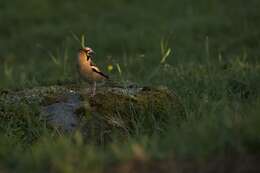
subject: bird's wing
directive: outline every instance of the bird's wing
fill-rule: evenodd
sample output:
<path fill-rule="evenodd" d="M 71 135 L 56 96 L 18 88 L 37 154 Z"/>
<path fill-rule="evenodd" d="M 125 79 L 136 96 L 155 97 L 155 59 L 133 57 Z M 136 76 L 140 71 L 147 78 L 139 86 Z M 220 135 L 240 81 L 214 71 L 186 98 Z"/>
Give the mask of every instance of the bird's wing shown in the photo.
<path fill-rule="evenodd" d="M 98 69 L 98 67 L 92 65 L 91 67 L 92 71 L 99 74 L 104 77 L 104 78 L 109 79 L 109 77 L 103 73 Z"/>

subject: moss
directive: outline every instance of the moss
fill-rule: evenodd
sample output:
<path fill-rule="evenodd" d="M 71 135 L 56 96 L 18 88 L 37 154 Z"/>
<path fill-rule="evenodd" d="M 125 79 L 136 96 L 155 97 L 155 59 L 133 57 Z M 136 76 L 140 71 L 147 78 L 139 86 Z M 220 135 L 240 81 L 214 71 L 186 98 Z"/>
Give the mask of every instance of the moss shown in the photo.
<path fill-rule="evenodd" d="M 66 116 L 75 116 L 75 118 L 80 119 L 79 124 L 76 124 L 75 128 L 80 128 L 85 135 L 87 139 L 102 141 L 109 141 L 112 135 L 119 134 L 123 136 L 133 133 L 138 126 L 146 126 L 148 131 L 154 130 L 154 124 L 161 129 L 162 124 L 168 123 L 171 117 L 175 117 L 183 119 L 185 116 L 185 112 L 178 98 L 174 93 L 174 92 L 164 87 L 136 87 L 122 88 L 118 87 L 110 88 L 108 87 L 98 88 L 97 94 L 93 97 L 91 97 L 88 89 L 75 85 L 71 86 L 59 86 L 39 87 L 17 91 L 13 91 L 1 92 L 0 99 L 0 115 L 2 120 L 7 121 L 11 118 L 17 119 L 16 123 L 23 127 L 25 121 L 19 122 L 20 116 L 27 114 L 39 118 L 43 109 L 51 111 L 47 118 L 48 119 L 63 118 L 65 119 L 57 122 L 67 122 L 64 124 L 69 124 L 66 117 L 56 115 L 65 110 L 71 110 L 71 105 L 73 105 L 74 111 L 66 113 Z M 75 95 L 81 96 L 75 99 Z"/>
<path fill-rule="evenodd" d="M 115 115 L 119 114 L 129 121 L 129 115 L 132 115 L 134 113 L 142 114 L 145 112 L 149 112 L 154 113 L 154 112 L 163 114 L 168 112 L 174 110 L 175 116 L 180 116 L 185 117 L 185 112 L 177 96 L 173 92 L 166 88 L 156 88 L 144 87 L 133 94 L 121 93 L 116 92 L 112 91 L 101 91 L 93 98 L 89 100 L 91 107 L 92 111 L 97 112 L 107 117 L 115 116 Z"/>
<path fill-rule="evenodd" d="M 179 121 L 185 119 L 185 113 L 184 109 L 177 96 L 173 92 L 166 88 L 162 87 L 153 88 L 149 87 L 143 87 L 145 88 L 133 89 L 136 91 L 126 91 L 127 89 L 123 89 L 119 88 L 110 90 L 106 88 L 100 88 L 98 92 L 93 98 L 89 98 L 87 94 L 83 95 L 84 99 L 89 101 L 88 109 L 86 114 L 88 121 L 87 125 L 91 124 L 96 123 L 96 125 L 92 131 L 95 136 L 106 135 L 102 138 L 109 138 L 109 135 L 114 134 L 112 133 L 120 134 L 121 137 L 129 134 L 134 133 L 135 129 L 142 127 L 147 132 L 152 132 L 157 128 L 161 130 L 169 121 L 169 119 L 173 118 Z M 106 134 L 100 134 L 100 130 L 102 131 L 101 133 L 106 132 Z"/>

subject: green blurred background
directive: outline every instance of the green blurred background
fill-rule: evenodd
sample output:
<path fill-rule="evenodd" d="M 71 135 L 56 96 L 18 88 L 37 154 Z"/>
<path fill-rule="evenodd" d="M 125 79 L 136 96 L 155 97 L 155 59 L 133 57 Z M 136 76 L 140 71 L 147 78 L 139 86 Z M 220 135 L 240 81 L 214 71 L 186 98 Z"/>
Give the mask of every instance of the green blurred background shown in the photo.
<path fill-rule="evenodd" d="M 0 126 L 1 131 L 0 150 L 0 173 L 2 168 L 4 172 L 12 172 L 33 170 L 33 172 L 85 172 L 89 170 L 99 171 L 121 162 L 135 160 L 136 152 L 145 155 L 154 161 L 151 165 L 162 165 L 169 163 L 169 168 L 180 170 L 174 166 L 184 167 L 194 163 L 207 170 L 209 163 L 213 162 L 216 168 L 228 167 L 232 163 L 238 172 L 247 158 L 246 168 L 257 167 L 257 162 L 251 162 L 251 156 L 259 156 L 260 150 L 260 117 L 260 19 L 260 0 L 254 0 L 145 0 L 100 0 L 92 1 L 76 0 L 72 1 L 66 0 L 0 0 L 0 88 L 22 88 L 71 82 L 76 82 L 75 60 L 82 35 L 86 37 L 87 44 L 97 52 L 94 60 L 103 71 L 117 80 L 129 80 L 139 84 L 153 86 L 164 85 L 175 91 L 181 99 L 187 114 L 187 121 L 175 126 L 175 122 L 171 122 L 167 130 L 162 132 L 155 131 L 152 135 L 144 132 L 143 126 L 139 126 L 138 134 L 130 134 L 127 140 L 122 143 L 105 146 L 95 146 L 83 145 L 79 133 L 75 136 L 57 135 L 56 131 L 47 131 L 39 121 L 32 121 L 30 116 L 35 114 L 32 109 L 16 110 L 22 116 L 6 121 L 1 121 Z M 161 47 L 171 51 L 165 62 L 161 63 L 162 58 L 165 53 Z M 107 66 L 113 66 L 113 70 L 109 71 Z M 243 158 L 236 162 L 232 162 L 237 158 Z M 21 118 L 22 126 L 17 125 Z M 211 161 L 203 162 L 205 158 Z M 117 67 L 121 69 L 121 75 Z"/>
<path fill-rule="evenodd" d="M 129 64 L 124 70 L 131 80 L 143 81 L 160 60 L 161 55 L 160 46 L 161 41 L 165 40 L 169 43 L 168 47 L 172 48 L 172 53 L 166 62 L 172 65 L 185 64 L 192 62 L 206 62 L 208 58 L 216 61 L 221 55 L 225 62 L 236 56 L 244 56 L 251 62 L 256 62 L 259 57 L 260 33 L 259 10 L 260 4 L 258 0 L 251 0 L 247 2 L 243 0 L 230 0 L 226 1 L 218 0 L 200 0 L 194 1 L 188 0 L 178 1 L 166 0 L 162 1 L 150 0 L 109 0 L 85 1 L 81 0 L 69 1 L 34 0 L 15 1 L 1 0 L 0 5 L 0 74 L 1 78 L 0 87 L 10 87 L 25 86 L 31 84 L 37 84 L 69 78 L 74 78 L 75 71 L 73 71 L 77 51 L 80 46 L 79 42 L 75 40 L 75 35 L 80 38 L 82 34 L 86 36 L 87 42 L 97 53 L 95 61 L 106 70 L 107 64 Z M 54 64 L 50 55 L 56 56 L 62 65 Z M 65 69 L 61 70 L 65 60 Z M 148 64 L 143 68 L 143 63 Z"/>

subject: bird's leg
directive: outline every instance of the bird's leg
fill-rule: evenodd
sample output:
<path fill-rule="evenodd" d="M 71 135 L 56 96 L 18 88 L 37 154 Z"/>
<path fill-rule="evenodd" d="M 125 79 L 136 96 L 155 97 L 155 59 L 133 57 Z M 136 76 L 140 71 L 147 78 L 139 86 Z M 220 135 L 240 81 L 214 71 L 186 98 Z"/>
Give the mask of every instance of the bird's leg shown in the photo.
<path fill-rule="evenodd" d="M 92 97 L 95 96 L 96 92 L 96 82 L 94 82 L 92 88 L 92 94 L 91 95 Z"/>

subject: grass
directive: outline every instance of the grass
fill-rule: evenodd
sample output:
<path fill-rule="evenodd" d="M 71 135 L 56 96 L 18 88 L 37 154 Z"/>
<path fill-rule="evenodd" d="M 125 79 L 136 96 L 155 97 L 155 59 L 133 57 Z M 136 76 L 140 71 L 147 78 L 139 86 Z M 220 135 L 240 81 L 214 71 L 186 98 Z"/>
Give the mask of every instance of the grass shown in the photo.
<path fill-rule="evenodd" d="M 75 60 L 78 48 L 82 45 L 75 38 L 85 34 L 87 43 L 98 53 L 95 61 L 107 73 L 115 79 L 133 81 L 143 85 L 165 85 L 175 90 L 181 98 L 187 113 L 188 120 L 176 126 L 174 122 L 163 132 L 146 133 L 141 124 L 137 124 L 136 133 L 130 135 L 126 141 L 115 141 L 109 145 L 96 146 L 82 142 L 82 138 L 80 133 L 65 135 L 47 127 L 45 123 L 37 119 L 37 112 L 34 108 L 24 107 L 17 110 L 19 117 L 10 117 L 0 122 L 0 172 L 87 172 L 113 172 L 114 168 L 125 171 L 122 165 L 127 164 L 134 167 L 132 161 L 137 160 L 148 165 L 145 169 L 136 168 L 136 172 L 149 172 L 149 163 L 154 163 L 158 169 L 164 165 L 179 165 L 178 170 L 187 171 L 184 165 L 188 164 L 202 172 L 213 162 L 219 165 L 218 159 L 222 158 L 224 165 L 229 166 L 235 163 L 237 170 L 242 169 L 238 157 L 249 158 L 259 155 L 260 146 L 259 129 L 260 100 L 259 96 L 260 80 L 260 64 L 259 60 L 260 34 L 259 10 L 260 4 L 259 0 L 252 0 L 245 3 L 243 0 L 233 0 L 225 1 L 213 0 L 209 1 L 201 0 L 171 1 L 125 0 L 74 1 L 28 0 L 23 2 L 2 0 L 0 4 L 0 89 L 16 89 L 76 81 Z M 15 105 L 5 105 L 10 109 L 16 109 Z M 252 161 L 251 169 L 258 165 Z M 169 166 L 173 171 L 177 168 Z M 227 158 L 231 158 L 231 163 Z"/>

